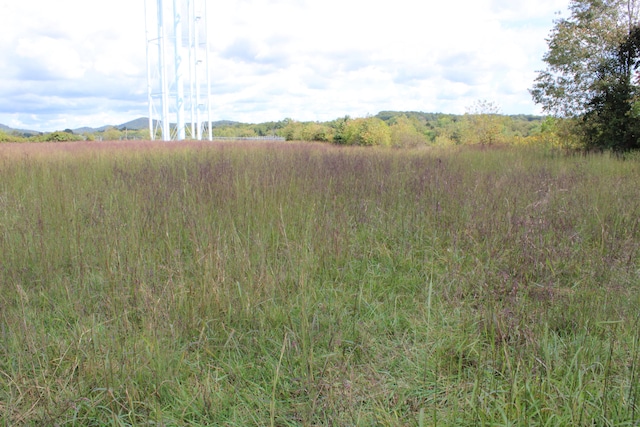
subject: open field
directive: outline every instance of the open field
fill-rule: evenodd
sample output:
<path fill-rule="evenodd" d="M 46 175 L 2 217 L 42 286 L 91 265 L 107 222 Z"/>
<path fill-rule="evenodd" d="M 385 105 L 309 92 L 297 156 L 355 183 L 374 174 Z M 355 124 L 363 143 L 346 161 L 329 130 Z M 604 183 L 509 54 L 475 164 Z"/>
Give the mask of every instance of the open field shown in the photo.
<path fill-rule="evenodd" d="M 293 143 L 91 143 L 0 145 L 0 425 L 119 426 L 132 425 L 325 426 L 640 425 L 640 159 L 620 160 L 604 155 L 566 157 L 528 149 L 446 149 L 396 150 Z"/>

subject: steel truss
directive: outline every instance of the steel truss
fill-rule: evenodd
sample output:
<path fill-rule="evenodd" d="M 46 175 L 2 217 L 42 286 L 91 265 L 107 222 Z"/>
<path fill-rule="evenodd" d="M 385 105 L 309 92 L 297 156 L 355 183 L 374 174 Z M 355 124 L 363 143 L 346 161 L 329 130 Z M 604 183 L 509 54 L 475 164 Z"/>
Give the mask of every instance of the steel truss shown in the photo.
<path fill-rule="evenodd" d="M 207 0 L 145 0 L 145 15 L 149 124 L 150 139 L 160 138 L 166 141 L 192 139 L 201 140 L 206 132 L 208 140 L 212 140 L 211 87 L 207 14 Z"/>

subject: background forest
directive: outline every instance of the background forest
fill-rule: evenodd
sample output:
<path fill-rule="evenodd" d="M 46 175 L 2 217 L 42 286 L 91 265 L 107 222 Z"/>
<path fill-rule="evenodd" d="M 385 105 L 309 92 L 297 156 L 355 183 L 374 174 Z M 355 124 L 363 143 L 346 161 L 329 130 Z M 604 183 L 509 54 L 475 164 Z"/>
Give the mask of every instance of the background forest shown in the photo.
<path fill-rule="evenodd" d="M 496 104 L 482 100 L 469 109 L 469 113 L 462 115 L 436 113 L 384 111 L 372 116 L 361 118 L 342 117 L 328 122 L 304 122 L 288 118 L 280 121 L 252 124 L 227 121 L 218 121 L 213 124 L 213 134 L 215 138 L 246 138 L 275 136 L 290 140 L 329 142 L 344 145 L 411 147 L 422 146 L 442 146 L 468 144 L 546 144 L 552 146 L 570 146 L 572 140 L 566 136 L 568 124 L 555 118 L 530 115 L 500 115 Z M 32 133 L 5 128 L 0 130 L 0 142 L 49 142 L 83 140 L 149 140 L 149 132 L 145 125 L 147 119 L 140 119 L 123 125 L 106 127 L 98 130 L 92 129 L 67 130 L 48 133 Z"/>

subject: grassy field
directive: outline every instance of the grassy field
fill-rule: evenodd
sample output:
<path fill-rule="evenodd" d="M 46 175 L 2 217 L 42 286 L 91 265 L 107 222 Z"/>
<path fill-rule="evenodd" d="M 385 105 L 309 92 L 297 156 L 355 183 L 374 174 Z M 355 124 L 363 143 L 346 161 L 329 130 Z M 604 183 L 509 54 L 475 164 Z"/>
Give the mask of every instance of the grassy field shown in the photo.
<path fill-rule="evenodd" d="M 621 160 L 604 155 L 567 157 L 526 149 L 365 149 L 294 143 L 71 143 L 0 146 L 0 425 L 115 426 L 171 425 L 280 426 L 529 426 L 640 426 L 640 159 Z"/>

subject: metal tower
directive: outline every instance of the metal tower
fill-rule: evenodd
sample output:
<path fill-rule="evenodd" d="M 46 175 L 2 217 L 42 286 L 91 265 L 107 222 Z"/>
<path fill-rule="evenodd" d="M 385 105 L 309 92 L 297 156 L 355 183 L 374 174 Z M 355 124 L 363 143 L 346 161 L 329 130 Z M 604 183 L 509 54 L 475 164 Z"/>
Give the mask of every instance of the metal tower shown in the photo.
<path fill-rule="evenodd" d="M 209 140 L 212 140 L 211 112 L 211 82 L 209 62 L 209 46 L 207 20 L 207 0 L 145 0 L 146 47 L 149 115 L 149 131 L 152 140 L 160 136 L 164 141 L 191 139 L 202 140 L 205 130 Z M 185 119 L 187 113 L 190 119 Z M 157 31 L 151 30 L 155 26 Z"/>

